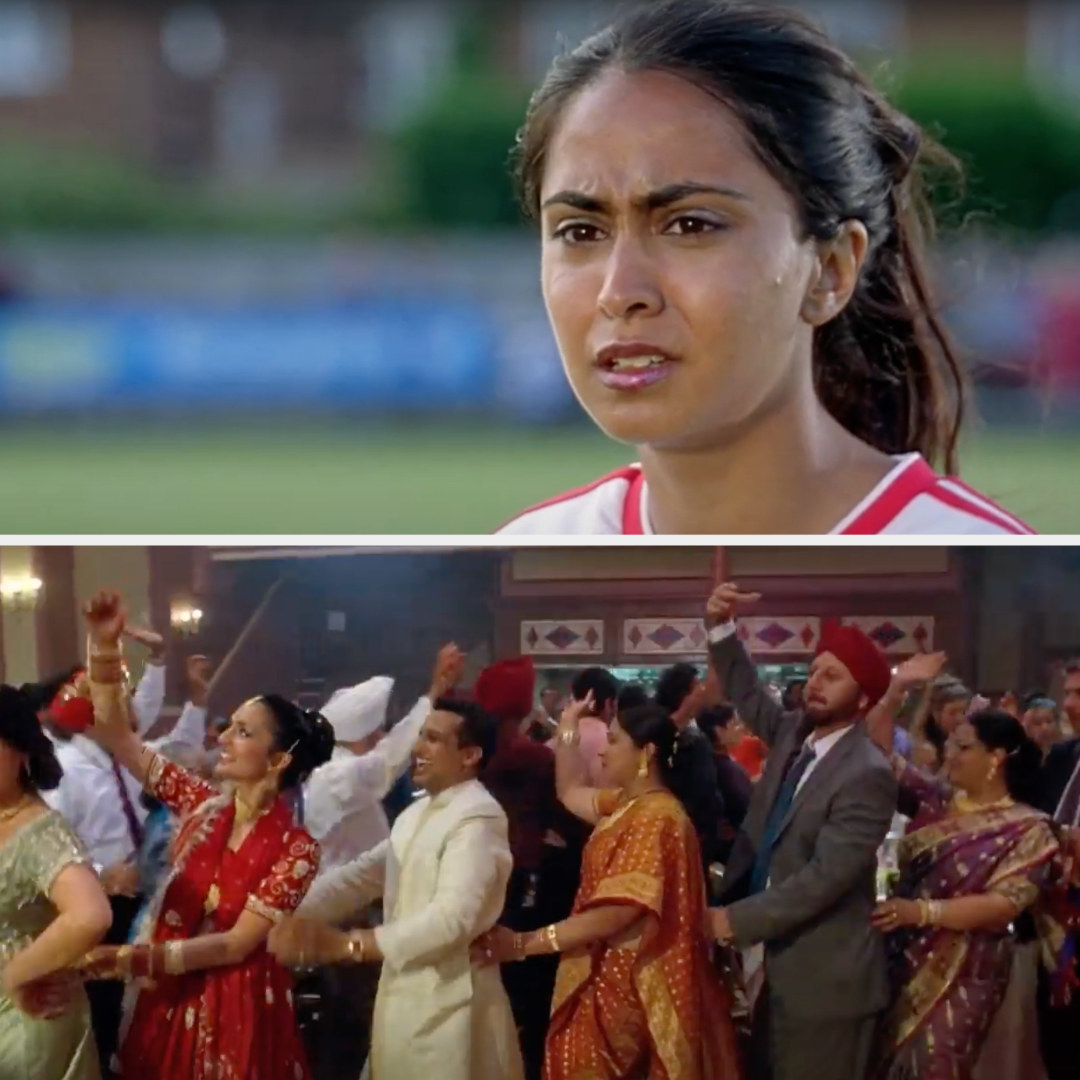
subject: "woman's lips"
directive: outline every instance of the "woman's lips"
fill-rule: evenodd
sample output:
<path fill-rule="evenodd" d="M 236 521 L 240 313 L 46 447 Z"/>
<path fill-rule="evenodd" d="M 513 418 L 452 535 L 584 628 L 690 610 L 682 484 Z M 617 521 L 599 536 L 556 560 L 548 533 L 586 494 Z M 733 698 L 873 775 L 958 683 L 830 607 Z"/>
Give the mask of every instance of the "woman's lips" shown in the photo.
<path fill-rule="evenodd" d="M 675 357 L 664 349 L 649 343 L 637 342 L 615 344 L 602 348 L 596 355 L 596 363 L 599 377 L 604 386 L 617 390 L 630 391 L 643 389 L 661 382 L 671 374 L 677 361 Z"/>

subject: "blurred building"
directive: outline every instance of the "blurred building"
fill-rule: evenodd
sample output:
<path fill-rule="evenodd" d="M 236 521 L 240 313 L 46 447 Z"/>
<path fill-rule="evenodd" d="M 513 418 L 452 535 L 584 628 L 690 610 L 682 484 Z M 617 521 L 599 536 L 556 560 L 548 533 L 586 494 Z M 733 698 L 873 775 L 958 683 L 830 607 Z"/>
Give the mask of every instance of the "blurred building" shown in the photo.
<path fill-rule="evenodd" d="M 0 135 L 93 144 L 173 176 L 207 178 L 233 183 L 270 181 L 317 194 L 353 178 L 364 163 L 370 136 L 399 123 L 437 92 L 456 59 L 457 35 L 479 5 L 469 0 L 311 0 L 301 5 L 276 2 L 140 4 L 59 0 L 3 0 L 0 4 Z M 846 47 L 898 59 L 954 48 L 1012 66 L 1024 65 L 1034 80 L 1080 98 L 1080 6 L 1065 0 L 986 0 L 978 5 L 940 0 L 803 0 L 798 6 L 821 18 Z M 517 0 L 492 7 L 487 26 L 498 43 L 498 61 L 528 84 L 539 78 L 555 51 L 601 25 L 616 6 L 615 0 Z"/>

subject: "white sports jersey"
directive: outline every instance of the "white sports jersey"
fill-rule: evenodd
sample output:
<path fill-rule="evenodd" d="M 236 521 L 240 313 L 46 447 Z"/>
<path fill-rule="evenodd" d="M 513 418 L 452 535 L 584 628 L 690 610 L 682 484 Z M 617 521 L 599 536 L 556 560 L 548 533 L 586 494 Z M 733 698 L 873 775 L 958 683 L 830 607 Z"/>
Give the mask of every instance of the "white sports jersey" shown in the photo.
<path fill-rule="evenodd" d="M 829 533 L 836 535 L 1030 535 L 1034 532 L 1026 524 L 955 479 L 939 477 L 920 454 L 914 453 L 896 457 L 894 469 Z M 563 494 L 525 511 L 499 530 L 500 535 L 653 535 L 647 512 L 647 486 L 640 464 L 622 468 L 586 486 Z"/>

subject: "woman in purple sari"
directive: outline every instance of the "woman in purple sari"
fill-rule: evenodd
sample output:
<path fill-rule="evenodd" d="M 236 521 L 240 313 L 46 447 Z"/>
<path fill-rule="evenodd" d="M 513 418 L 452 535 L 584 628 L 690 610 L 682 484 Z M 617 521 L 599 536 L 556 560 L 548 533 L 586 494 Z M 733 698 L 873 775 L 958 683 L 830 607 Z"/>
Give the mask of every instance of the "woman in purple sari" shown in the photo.
<path fill-rule="evenodd" d="M 947 781 L 932 780 L 894 756 L 902 790 L 918 799 L 918 810 L 901 845 L 897 896 L 878 905 L 874 923 L 890 936 L 889 945 L 896 996 L 874 1075 L 880 1080 L 969 1080 L 1007 987 L 1013 955 L 1012 922 L 1038 899 L 1062 849 L 1047 817 L 1033 808 L 1040 755 L 1015 717 L 988 709 L 973 715 L 951 735 L 946 758 Z"/>

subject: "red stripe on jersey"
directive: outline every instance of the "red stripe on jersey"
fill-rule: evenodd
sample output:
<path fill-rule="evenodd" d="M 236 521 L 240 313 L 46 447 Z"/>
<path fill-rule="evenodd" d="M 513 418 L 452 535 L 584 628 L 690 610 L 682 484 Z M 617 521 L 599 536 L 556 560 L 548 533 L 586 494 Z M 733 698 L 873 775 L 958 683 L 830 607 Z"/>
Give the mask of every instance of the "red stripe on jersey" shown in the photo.
<path fill-rule="evenodd" d="M 939 485 L 926 493 L 945 505 L 996 526 L 1003 531 L 1024 535 L 1031 535 L 1031 530 L 1009 515 L 1005 515 L 1006 520 L 976 502 Z M 985 502 L 980 495 L 975 497 L 981 502 Z"/>
<path fill-rule="evenodd" d="M 645 480 L 643 472 L 639 469 L 631 482 L 624 502 L 622 518 L 622 535 L 644 535 L 644 518 L 642 508 Z"/>
<path fill-rule="evenodd" d="M 948 477 L 949 483 L 962 489 L 965 494 L 970 497 L 975 505 L 984 509 L 988 507 L 997 512 L 994 519 L 1005 528 L 1010 528 L 1018 534 L 1034 535 L 1035 531 L 1023 521 L 980 493 L 970 487 L 962 481 L 955 477 Z"/>
<path fill-rule="evenodd" d="M 919 495 L 931 492 L 938 483 L 939 477 L 922 458 L 913 460 L 877 497 L 873 502 L 842 530 L 842 535 L 878 535 Z"/>
<path fill-rule="evenodd" d="M 591 493 L 609 482 L 617 480 L 628 480 L 632 490 L 635 481 L 642 477 L 640 468 L 634 465 L 630 465 L 614 471 L 588 484 L 559 495 L 532 506 L 517 514 L 502 526 L 502 529 L 536 511 L 560 504 Z M 624 526 L 625 522 L 626 509 L 624 505 Z"/>

